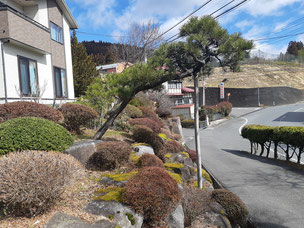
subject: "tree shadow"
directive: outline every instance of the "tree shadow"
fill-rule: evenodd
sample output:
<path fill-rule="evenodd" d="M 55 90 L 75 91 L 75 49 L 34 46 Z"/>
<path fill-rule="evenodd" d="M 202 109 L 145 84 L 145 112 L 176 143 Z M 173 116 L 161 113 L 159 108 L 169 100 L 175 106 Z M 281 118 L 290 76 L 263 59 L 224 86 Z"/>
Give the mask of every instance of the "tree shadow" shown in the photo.
<path fill-rule="evenodd" d="M 291 122 L 304 122 L 304 112 L 288 112 L 286 113 L 274 120 L 273 121 Z"/>

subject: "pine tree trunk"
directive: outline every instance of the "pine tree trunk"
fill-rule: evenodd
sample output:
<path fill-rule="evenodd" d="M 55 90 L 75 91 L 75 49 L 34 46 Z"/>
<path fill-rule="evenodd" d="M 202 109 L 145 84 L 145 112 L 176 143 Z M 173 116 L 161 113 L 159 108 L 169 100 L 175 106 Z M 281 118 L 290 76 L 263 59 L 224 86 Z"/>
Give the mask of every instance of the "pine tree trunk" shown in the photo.
<path fill-rule="evenodd" d="M 123 110 L 128 104 L 129 102 L 132 98 L 128 98 L 128 99 L 123 101 L 115 110 L 111 112 L 105 123 L 103 124 L 101 128 L 100 127 L 94 136 L 94 139 L 99 140 L 102 138 L 102 137 L 106 132 L 110 126 L 112 126 L 113 123 L 117 117 Z"/>

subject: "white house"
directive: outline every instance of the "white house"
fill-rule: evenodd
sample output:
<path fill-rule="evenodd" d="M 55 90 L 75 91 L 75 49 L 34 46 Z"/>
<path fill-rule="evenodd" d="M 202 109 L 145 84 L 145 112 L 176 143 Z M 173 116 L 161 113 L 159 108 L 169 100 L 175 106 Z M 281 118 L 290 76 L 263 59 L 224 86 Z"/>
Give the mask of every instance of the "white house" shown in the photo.
<path fill-rule="evenodd" d="M 174 105 L 175 105 L 172 109 L 172 114 L 175 115 L 184 115 L 185 118 L 189 118 L 193 119 L 194 117 L 194 111 L 193 96 L 194 90 L 193 90 L 189 88 L 183 87 L 182 82 L 181 80 L 175 80 L 173 81 L 167 82 L 163 84 L 164 88 L 164 89 Z"/>
<path fill-rule="evenodd" d="M 30 100 L 36 97 L 41 98 L 42 103 L 47 103 L 72 101 L 75 99 L 74 94 L 73 76 L 71 51 L 70 30 L 78 28 L 77 24 L 66 4 L 64 0 L 0 0 L 0 103 L 22 100 Z"/>

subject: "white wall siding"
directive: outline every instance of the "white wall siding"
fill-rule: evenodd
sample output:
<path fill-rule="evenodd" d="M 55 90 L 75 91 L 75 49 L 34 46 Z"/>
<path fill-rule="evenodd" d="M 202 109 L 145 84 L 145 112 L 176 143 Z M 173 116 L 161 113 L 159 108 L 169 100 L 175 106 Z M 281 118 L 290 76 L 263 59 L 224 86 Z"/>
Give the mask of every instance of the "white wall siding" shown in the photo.
<path fill-rule="evenodd" d="M 42 98 L 53 99 L 54 95 L 52 71 L 51 63 L 51 59 L 50 55 L 45 55 L 36 53 L 11 44 L 6 44 L 4 49 L 5 51 L 5 59 L 7 82 L 8 98 L 14 98 L 18 99 L 19 97 L 18 93 L 20 90 L 19 76 L 18 59 L 18 55 L 31 59 L 36 60 L 37 62 L 38 75 L 39 85 L 41 89 L 45 85 L 46 85 L 44 93 Z M 50 100 L 49 103 L 53 103 Z"/>
<path fill-rule="evenodd" d="M 38 16 L 37 20 L 40 24 L 44 25 L 44 26 L 49 28 L 48 13 L 47 5 L 47 1 L 45 0 L 41 0 L 39 1 L 38 10 Z"/>
<path fill-rule="evenodd" d="M 3 66 L 1 65 L 3 64 L 2 59 L 2 52 L 1 54 L 2 47 L 2 43 L 0 40 L 0 104 L 3 103 L 4 103 L 4 99 L 1 99 L 5 97 L 4 84 Z"/>
<path fill-rule="evenodd" d="M 69 99 L 73 99 L 75 98 L 74 91 L 73 75 L 72 60 L 71 45 L 70 32 L 70 28 L 67 21 L 65 17 L 63 17 L 63 29 L 65 53 L 66 63 L 66 68 L 67 80 L 68 86 L 67 84 L 68 90 L 68 97 Z"/>

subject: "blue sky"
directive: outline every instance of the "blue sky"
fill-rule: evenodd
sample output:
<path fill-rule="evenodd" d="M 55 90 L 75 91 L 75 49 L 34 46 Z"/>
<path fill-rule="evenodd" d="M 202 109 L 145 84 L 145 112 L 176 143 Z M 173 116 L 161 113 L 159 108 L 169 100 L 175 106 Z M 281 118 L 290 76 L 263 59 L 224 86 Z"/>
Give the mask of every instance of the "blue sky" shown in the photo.
<path fill-rule="evenodd" d="M 151 20 L 160 24 L 161 31 L 165 31 L 208 0 L 104 0 L 66 0 L 68 5 L 79 25 L 77 36 L 80 41 L 85 40 L 90 40 L 114 42 L 118 42 L 121 36 L 125 35 L 128 28 L 132 23 L 145 23 Z M 273 37 L 279 37 L 287 35 L 293 35 L 286 38 L 262 41 L 255 41 L 255 50 L 260 50 L 272 54 L 285 53 L 289 41 L 295 40 L 304 42 L 304 35 L 294 35 L 293 34 L 304 33 L 304 0 L 250 0 L 234 11 L 224 16 L 219 19 L 220 24 L 230 32 L 241 32 L 244 38 L 251 39 L 259 39 Z M 231 0 L 213 0 L 196 13 L 195 16 L 201 16 L 209 14 L 229 2 Z M 178 33 L 178 26 L 164 36 L 168 38 Z M 225 10 L 242 1 L 236 0 L 233 3 L 215 15 L 219 14 Z M 80 32 L 99 34 L 95 35 L 84 34 Z M 110 35 L 111 37 L 100 35 Z"/>

